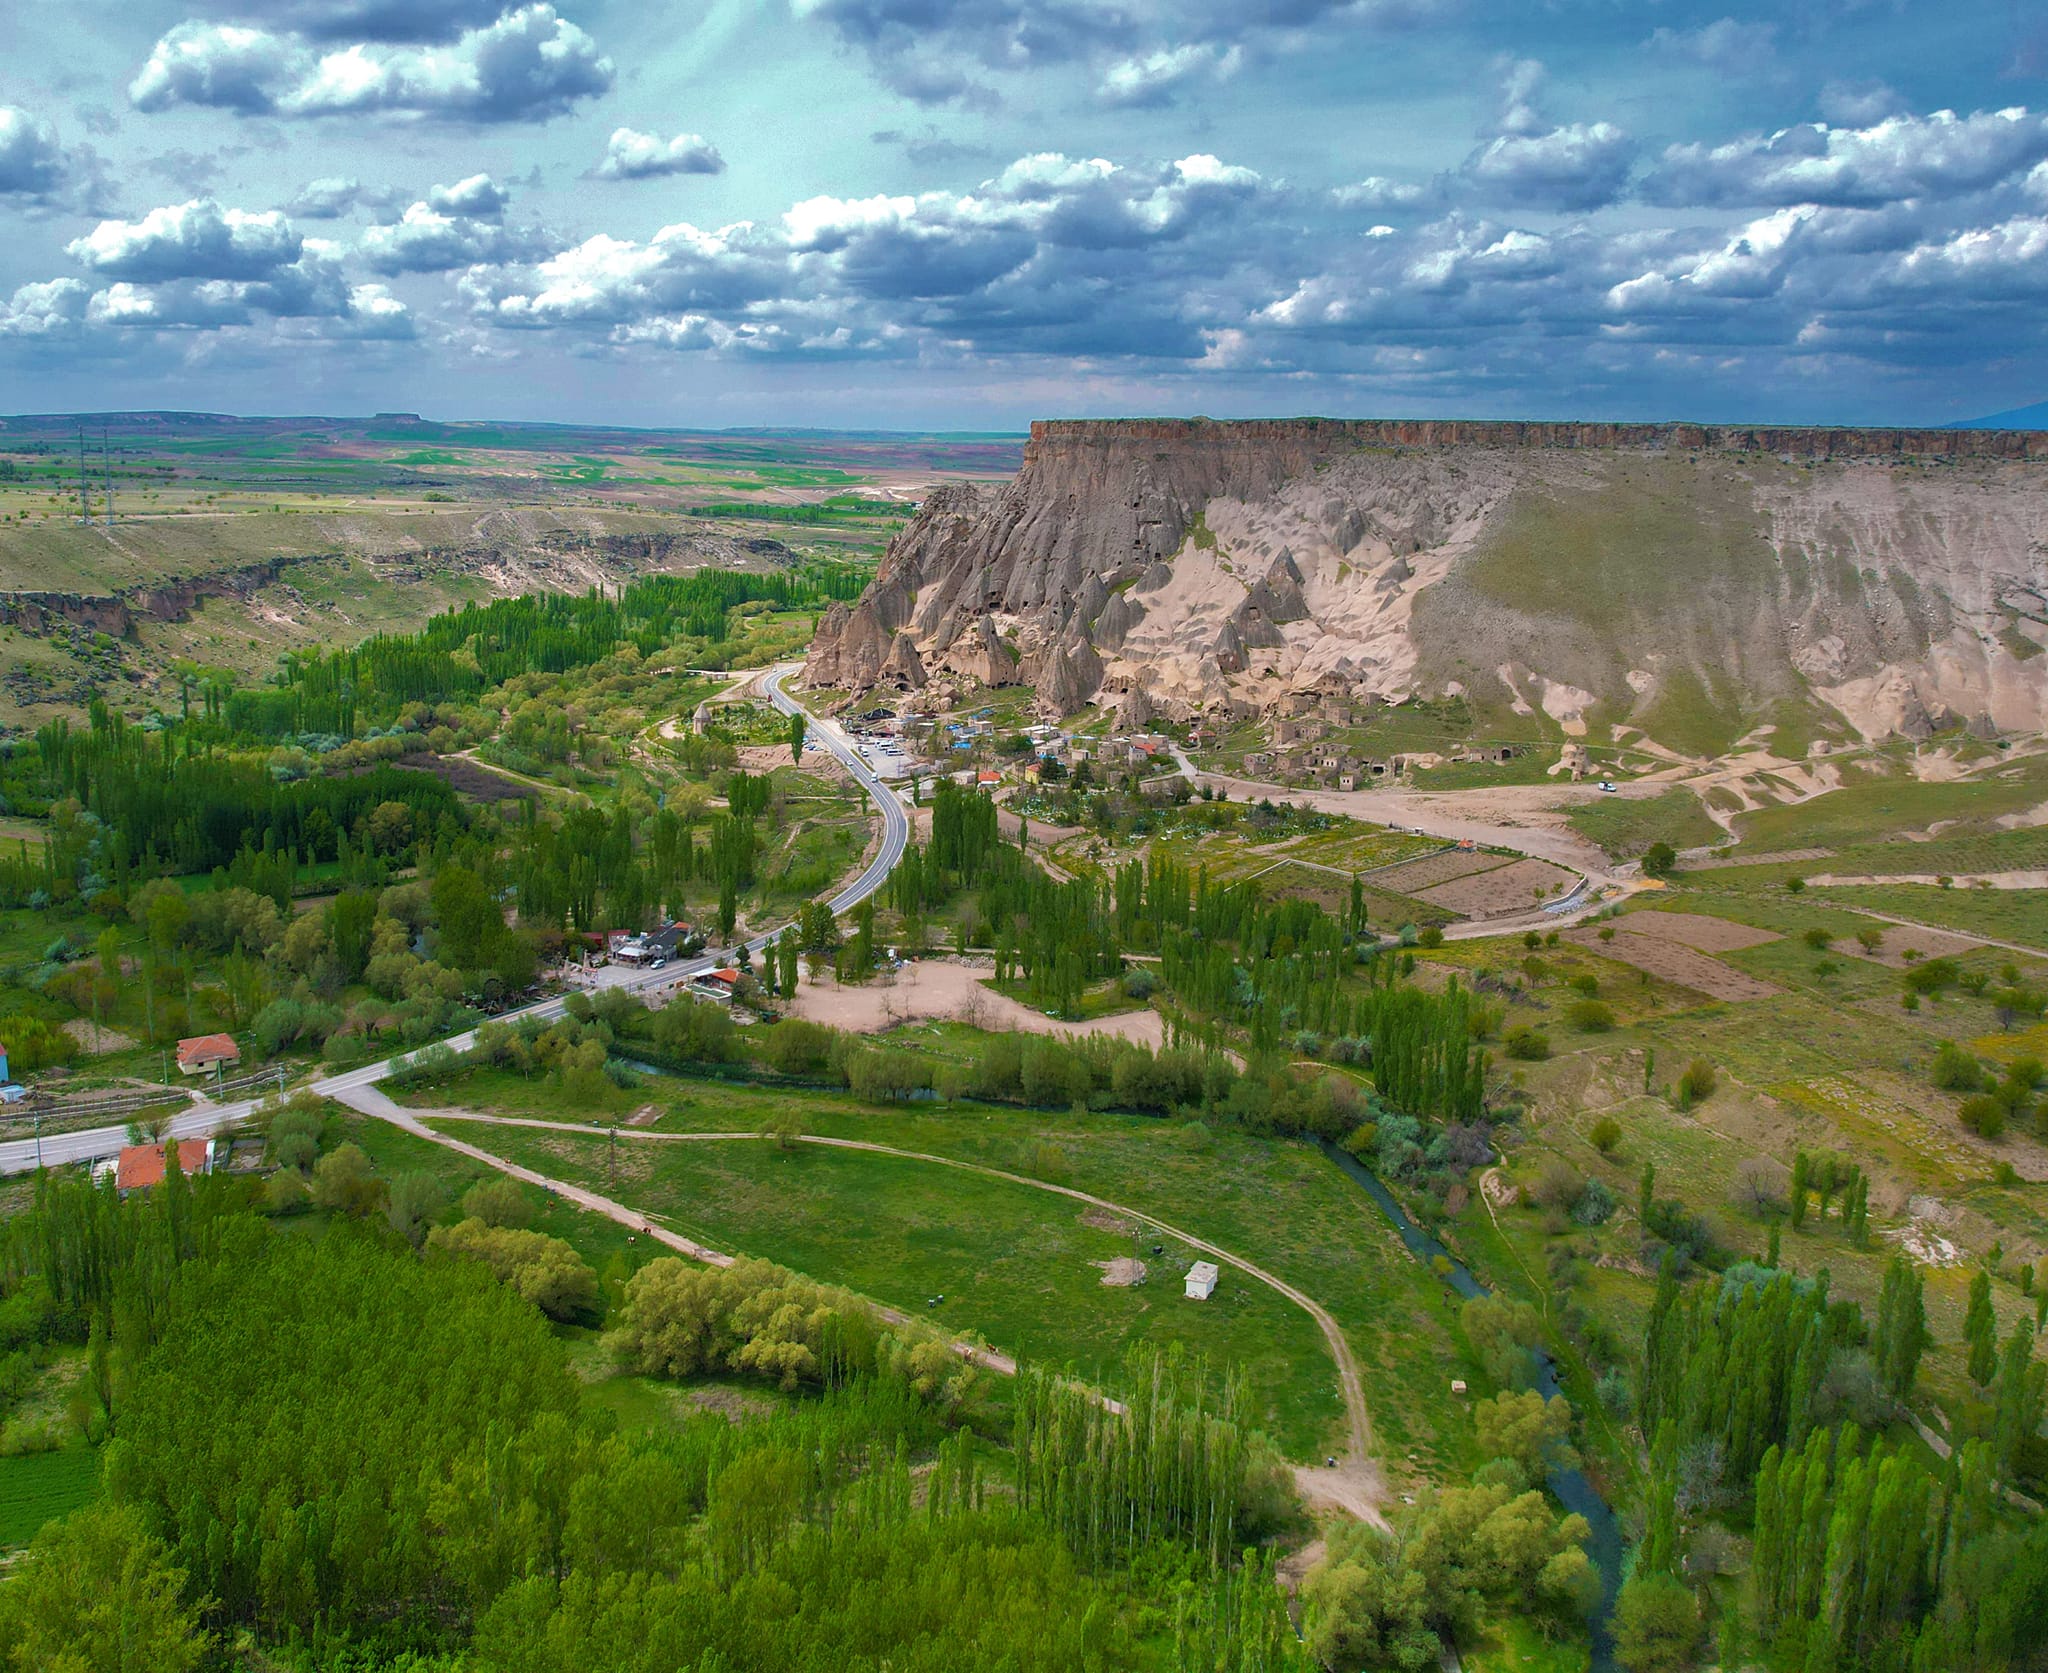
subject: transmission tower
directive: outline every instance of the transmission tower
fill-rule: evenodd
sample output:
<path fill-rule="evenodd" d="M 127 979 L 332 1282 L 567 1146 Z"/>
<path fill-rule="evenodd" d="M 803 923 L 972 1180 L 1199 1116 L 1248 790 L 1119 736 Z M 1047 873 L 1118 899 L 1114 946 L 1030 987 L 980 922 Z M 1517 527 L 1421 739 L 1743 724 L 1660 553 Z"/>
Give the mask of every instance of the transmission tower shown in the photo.
<path fill-rule="evenodd" d="M 80 504 L 80 521 L 89 527 L 93 522 L 86 462 L 86 446 L 82 424 L 78 427 L 79 473 L 78 485 Z"/>

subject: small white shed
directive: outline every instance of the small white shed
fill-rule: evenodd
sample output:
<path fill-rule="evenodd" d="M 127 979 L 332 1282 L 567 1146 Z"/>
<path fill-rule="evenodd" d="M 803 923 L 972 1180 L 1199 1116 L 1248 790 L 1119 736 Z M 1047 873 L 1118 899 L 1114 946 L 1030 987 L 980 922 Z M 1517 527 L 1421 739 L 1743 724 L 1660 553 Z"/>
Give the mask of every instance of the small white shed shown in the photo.
<path fill-rule="evenodd" d="M 1219 1268 L 1215 1263 L 1203 1261 L 1194 1263 L 1186 1274 L 1185 1291 L 1187 1298 L 1206 1301 L 1213 1293 L 1219 1277 Z"/>

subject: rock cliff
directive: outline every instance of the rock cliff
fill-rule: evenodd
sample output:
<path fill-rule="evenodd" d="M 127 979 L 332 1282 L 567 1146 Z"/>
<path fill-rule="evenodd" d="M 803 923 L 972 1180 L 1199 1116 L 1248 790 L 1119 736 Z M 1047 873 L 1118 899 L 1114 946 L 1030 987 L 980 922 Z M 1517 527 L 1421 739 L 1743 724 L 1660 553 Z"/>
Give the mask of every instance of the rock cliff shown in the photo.
<path fill-rule="evenodd" d="M 1131 421 L 1036 423 L 1018 477 L 1001 489 L 939 488 L 894 542 L 863 598 L 826 616 L 809 655 L 809 683 L 854 692 L 1031 684 L 1048 714 L 1100 703 L 1176 717 L 1268 715 L 1326 695 L 1389 700 L 1456 690 L 1479 707 L 1545 711 L 1568 732 L 1627 725 L 1697 754 L 1802 710 L 1820 727 L 1915 734 L 1957 717 L 1996 729 L 2041 731 L 2048 715 L 2048 433 L 1414 421 Z"/>

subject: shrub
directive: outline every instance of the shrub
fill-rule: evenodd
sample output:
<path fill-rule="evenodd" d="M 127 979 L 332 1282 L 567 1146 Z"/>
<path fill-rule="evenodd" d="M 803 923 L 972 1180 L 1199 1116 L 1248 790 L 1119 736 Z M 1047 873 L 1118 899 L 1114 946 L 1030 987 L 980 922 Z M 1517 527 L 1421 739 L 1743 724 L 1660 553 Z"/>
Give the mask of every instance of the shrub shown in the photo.
<path fill-rule="evenodd" d="M 1826 930 L 1816 926 L 1805 930 L 1803 938 L 1806 945 L 1814 951 L 1826 951 L 1831 943 L 1831 938 Z"/>
<path fill-rule="evenodd" d="M 534 1216 L 533 1204 L 526 1191 L 517 1181 L 505 1176 L 494 1176 L 476 1183 L 462 1198 L 461 1205 L 465 1217 L 493 1228 L 527 1229 Z"/>
<path fill-rule="evenodd" d="M 1134 1000 L 1142 1001 L 1150 998 L 1156 989 L 1156 981 L 1151 971 L 1142 967 L 1131 969 L 1123 978 L 1121 987 L 1125 996 Z"/>
<path fill-rule="evenodd" d="M 552 1318 L 563 1322 L 597 1317 L 599 1290 L 595 1272 L 567 1242 L 540 1233 L 508 1226 L 492 1226 L 479 1218 L 469 1218 L 452 1227 L 434 1227 L 428 1238 L 429 1246 L 458 1258 L 478 1260 L 490 1268 L 497 1278 Z"/>
<path fill-rule="evenodd" d="M 1717 1085 L 1717 1073 L 1713 1065 L 1705 1059 L 1694 1058 L 1680 1077 L 1679 1090 L 1682 1107 L 1690 1108 L 1692 1104 L 1711 1096 Z"/>
<path fill-rule="evenodd" d="M 1530 1200 L 1539 1207 L 1569 1210 L 1576 1204 L 1586 1188 L 1584 1178 L 1563 1159 L 1554 1157 L 1546 1161 L 1528 1192 Z"/>
<path fill-rule="evenodd" d="M 1445 939 L 1444 932 L 1440 926 L 1431 925 L 1418 930 L 1415 944 L 1425 949 L 1433 949 L 1443 947 Z"/>
<path fill-rule="evenodd" d="M 1550 1056 L 1550 1043 L 1546 1034 L 1526 1025 L 1518 1025 L 1508 1031 L 1503 1041 L 1504 1051 L 1508 1058 L 1520 1061 L 1542 1061 Z"/>
<path fill-rule="evenodd" d="M 1656 878 L 1667 877 L 1676 869 L 1677 853 L 1670 843 L 1661 840 L 1651 844 L 1643 856 L 1642 869 L 1645 875 Z"/>
<path fill-rule="evenodd" d="M 1599 1117 L 1594 1123 L 1588 1133 L 1589 1142 L 1604 1156 L 1610 1155 L 1618 1146 L 1623 1135 L 1621 1126 L 1617 1119 L 1610 1115 Z"/>
<path fill-rule="evenodd" d="M 1965 1127 L 1988 1140 L 1999 1138 L 2004 1132 L 2007 1119 L 2007 1107 L 1997 1096 L 1980 1092 L 1965 1099 L 1958 1112 L 1959 1119 Z"/>
<path fill-rule="evenodd" d="M 1571 1210 L 1571 1218 L 1581 1226 L 1596 1227 L 1605 1223 L 1613 1214 L 1617 1200 L 1603 1181 L 1590 1180 Z"/>
<path fill-rule="evenodd" d="M 1974 1092 L 1982 1089 L 1984 1078 L 1982 1066 L 1974 1056 L 1958 1047 L 1954 1042 L 1944 1040 L 1938 1047 L 1932 1071 L 1933 1084 L 1937 1089 L 1960 1092 Z"/>
<path fill-rule="evenodd" d="M 1597 976 L 1589 972 L 1582 972 L 1571 976 L 1569 985 L 1574 991 L 1585 997 L 1596 997 L 1599 991 L 1599 982 Z"/>
<path fill-rule="evenodd" d="M 1575 1029 L 1589 1033 L 1609 1032 L 1615 1025 L 1614 1014 L 1608 1005 L 1596 999 L 1582 998 L 1572 1003 L 1567 1009 L 1567 1019 Z"/>

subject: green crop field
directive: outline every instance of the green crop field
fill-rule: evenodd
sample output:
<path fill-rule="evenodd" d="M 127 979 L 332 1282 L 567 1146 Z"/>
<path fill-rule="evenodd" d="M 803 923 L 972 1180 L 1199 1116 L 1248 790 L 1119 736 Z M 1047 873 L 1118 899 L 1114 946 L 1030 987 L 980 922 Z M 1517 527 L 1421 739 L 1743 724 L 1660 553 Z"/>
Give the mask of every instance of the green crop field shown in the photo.
<path fill-rule="evenodd" d="M 27 1544 L 46 1521 L 64 1515 L 92 1499 L 98 1488 L 99 1454 L 83 1445 L 73 1445 L 55 1451 L 35 1452 L 0 1458 L 0 1549 L 12 1549 Z"/>

